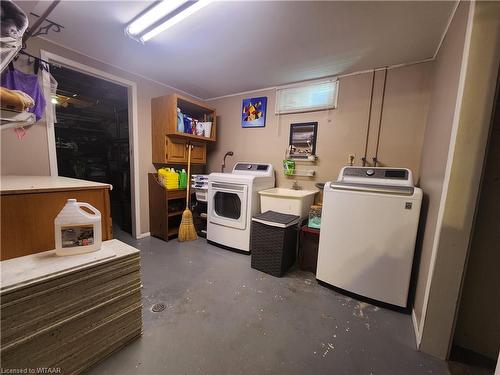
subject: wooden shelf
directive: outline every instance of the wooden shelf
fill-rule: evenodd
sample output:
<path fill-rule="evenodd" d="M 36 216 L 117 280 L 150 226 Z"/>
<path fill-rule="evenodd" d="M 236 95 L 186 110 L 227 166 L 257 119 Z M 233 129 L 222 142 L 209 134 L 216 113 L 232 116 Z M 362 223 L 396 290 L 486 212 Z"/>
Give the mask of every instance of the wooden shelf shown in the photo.
<path fill-rule="evenodd" d="M 177 132 L 173 132 L 175 133 L 168 133 L 169 136 L 178 137 L 176 138 L 181 138 L 189 140 L 196 140 L 208 142 L 213 142 L 217 141 L 213 138 L 211 136 L 210 138 L 203 136 L 185 133 Z"/>
<path fill-rule="evenodd" d="M 169 227 L 167 233 L 168 237 L 177 235 L 179 230 L 179 229 L 178 225 L 177 227 Z"/>
<path fill-rule="evenodd" d="M 186 198 L 186 189 L 164 189 L 168 192 L 167 199 L 167 200 L 184 199 Z"/>
<path fill-rule="evenodd" d="M 179 210 L 181 211 L 177 211 L 168 213 L 168 217 L 174 217 L 179 216 L 183 214 L 184 210 Z"/>

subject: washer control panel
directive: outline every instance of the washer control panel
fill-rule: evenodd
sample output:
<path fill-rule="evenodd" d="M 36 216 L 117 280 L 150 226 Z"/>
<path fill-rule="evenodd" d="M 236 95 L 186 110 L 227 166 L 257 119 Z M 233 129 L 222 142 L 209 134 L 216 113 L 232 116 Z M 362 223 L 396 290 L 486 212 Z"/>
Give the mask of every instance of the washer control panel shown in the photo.
<path fill-rule="evenodd" d="M 341 169 L 337 182 L 366 184 L 379 185 L 406 186 L 413 186 L 413 179 L 411 171 L 405 168 L 368 167 L 361 167 L 347 166 Z"/>
<path fill-rule="evenodd" d="M 343 176 L 360 177 L 382 179 L 389 179 L 408 180 L 409 174 L 407 169 L 395 168 L 381 168 L 359 167 L 345 167 L 343 172 Z"/>

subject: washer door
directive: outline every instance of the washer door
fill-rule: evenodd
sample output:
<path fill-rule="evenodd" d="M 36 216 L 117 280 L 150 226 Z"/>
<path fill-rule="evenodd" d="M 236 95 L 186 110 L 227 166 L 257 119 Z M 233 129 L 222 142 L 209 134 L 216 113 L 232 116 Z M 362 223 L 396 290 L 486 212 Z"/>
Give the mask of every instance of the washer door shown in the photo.
<path fill-rule="evenodd" d="M 213 223 L 239 229 L 246 229 L 247 204 L 248 194 L 247 196 L 248 185 L 216 182 L 211 182 L 209 188 L 209 220 Z"/>

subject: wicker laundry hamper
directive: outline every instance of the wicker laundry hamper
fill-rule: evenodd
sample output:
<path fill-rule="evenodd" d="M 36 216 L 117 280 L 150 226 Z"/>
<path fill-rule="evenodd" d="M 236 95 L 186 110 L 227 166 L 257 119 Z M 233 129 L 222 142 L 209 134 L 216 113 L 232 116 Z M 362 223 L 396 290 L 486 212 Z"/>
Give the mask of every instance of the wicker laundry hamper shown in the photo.
<path fill-rule="evenodd" d="M 280 213 L 272 211 L 267 211 L 252 218 L 251 237 L 250 241 L 251 259 L 251 267 L 276 277 L 280 277 L 284 275 L 289 268 L 294 264 L 296 258 L 297 236 L 297 225 L 300 219 L 299 216 Z"/>

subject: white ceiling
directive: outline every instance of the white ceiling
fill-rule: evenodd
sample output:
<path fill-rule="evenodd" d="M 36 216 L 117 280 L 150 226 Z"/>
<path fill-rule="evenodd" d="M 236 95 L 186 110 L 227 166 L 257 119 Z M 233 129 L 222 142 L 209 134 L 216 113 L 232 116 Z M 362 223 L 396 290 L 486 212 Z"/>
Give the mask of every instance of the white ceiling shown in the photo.
<path fill-rule="evenodd" d="M 435 53 L 456 2 L 396 1 L 383 2 L 257 1 L 217 1 L 143 45 L 124 35 L 125 25 L 153 2 L 147 1 L 62 1 L 48 18 L 65 26 L 61 33 L 50 33 L 46 38 L 87 55 L 171 86 L 202 98 L 208 98 L 306 80 L 430 58 Z M 18 2 L 24 10 L 41 14 L 50 3 L 46 1 Z"/>

